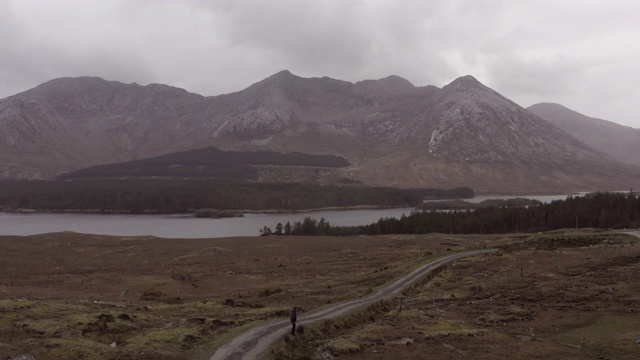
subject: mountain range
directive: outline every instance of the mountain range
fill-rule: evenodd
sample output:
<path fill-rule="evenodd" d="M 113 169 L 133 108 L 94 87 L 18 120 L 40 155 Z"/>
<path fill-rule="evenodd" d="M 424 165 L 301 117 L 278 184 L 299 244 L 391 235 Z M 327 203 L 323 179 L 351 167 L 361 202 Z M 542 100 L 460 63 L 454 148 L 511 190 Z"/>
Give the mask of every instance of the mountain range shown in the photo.
<path fill-rule="evenodd" d="M 287 71 L 281 71 L 238 92 L 216 96 L 206 97 L 166 85 L 154 84 L 143 86 L 87 77 L 55 79 L 22 93 L 0 100 L 0 178 L 51 178 L 67 172 L 98 165 L 123 162 L 213 146 L 222 150 L 247 151 L 262 150 L 338 156 L 348 159 L 349 167 L 338 169 L 340 177 L 373 185 L 405 187 L 451 187 L 468 186 L 483 192 L 539 193 L 604 189 L 625 189 L 640 184 L 640 168 L 614 157 L 575 130 L 552 124 L 549 114 L 525 109 L 469 76 L 462 77 L 441 88 L 433 86 L 417 87 L 399 76 L 353 83 L 329 78 L 301 78 Z M 270 180 L 278 179 L 277 170 Z"/>

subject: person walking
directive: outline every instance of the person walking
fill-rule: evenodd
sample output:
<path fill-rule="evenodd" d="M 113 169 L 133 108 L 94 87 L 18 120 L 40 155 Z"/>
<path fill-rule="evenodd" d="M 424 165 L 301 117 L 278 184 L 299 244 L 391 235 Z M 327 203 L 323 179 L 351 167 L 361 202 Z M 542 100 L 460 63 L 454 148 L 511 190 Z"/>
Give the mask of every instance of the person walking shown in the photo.
<path fill-rule="evenodd" d="M 293 307 L 293 308 L 290 315 L 290 320 L 292 325 L 291 334 L 293 336 L 295 336 L 296 325 L 297 319 L 297 307 Z"/>

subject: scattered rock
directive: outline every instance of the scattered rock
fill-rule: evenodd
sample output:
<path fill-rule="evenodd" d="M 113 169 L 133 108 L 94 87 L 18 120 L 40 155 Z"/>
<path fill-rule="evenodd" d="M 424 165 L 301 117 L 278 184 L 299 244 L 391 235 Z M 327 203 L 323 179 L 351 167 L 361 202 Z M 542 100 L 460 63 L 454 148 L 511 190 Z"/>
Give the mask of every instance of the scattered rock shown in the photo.
<path fill-rule="evenodd" d="M 98 321 L 105 323 L 114 322 L 115 320 L 115 319 L 112 315 L 106 314 L 100 314 L 98 317 Z"/>
<path fill-rule="evenodd" d="M 517 335 L 517 339 L 518 338 L 523 341 L 528 342 L 534 339 L 534 337 L 526 335 Z"/>
<path fill-rule="evenodd" d="M 413 338 L 409 337 L 405 337 L 400 339 L 391 341 L 388 342 L 387 345 L 410 345 L 415 341 Z"/>
<path fill-rule="evenodd" d="M 196 318 L 191 318 L 187 319 L 188 324 L 189 323 L 198 324 L 200 325 L 205 324 L 206 320 L 206 318 L 202 317 L 194 317 Z"/>

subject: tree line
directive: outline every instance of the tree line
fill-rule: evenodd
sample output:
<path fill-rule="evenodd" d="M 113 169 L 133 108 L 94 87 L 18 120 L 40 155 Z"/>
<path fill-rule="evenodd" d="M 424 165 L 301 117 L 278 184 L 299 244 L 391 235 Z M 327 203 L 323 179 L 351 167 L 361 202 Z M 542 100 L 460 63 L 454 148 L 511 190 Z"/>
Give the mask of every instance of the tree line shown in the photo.
<path fill-rule="evenodd" d="M 640 228 L 640 197 L 631 191 L 627 193 L 595 193 L 582 196 L 570 196 L 566 199 L 523 207 L 494 206 L 471 210 L 446 212 L 442 211 L 415 211 L 408 216 L 398 218 L 383 218 L 372 224 L 360 226 L 331 226 L 328 222 L 305 218 L 303 222 L 288 223 L 291 230 L 286 235 L 318 235 L 341 236 L 392 234 L 423 234 L 427 233 L 484 234 L 519 232 L 536 232 L 567 228 L 598 228 L 611 229 Z M 266 227 L 261 230 L 261 234 L 270 229 Z"/>
<path fill-rule="evenodd" d="M 331 231 L 331 224 L 323 218 L 317 220 L 310 217 L 305 217 L 303 221 L 294 221 L 293 223 L 289 222 L 283 225 L 282 223 L 277 223 L 273 231 L 270 227 L 266 226 L 259 230 L 260 236 L 281 235 L 328 235 Z"/>
<path fill-rule="evenodd" d="M 415 206 L 420 203 L 427 197 L 469 197 L 474 195 L 470 188 L 444 189 L 402 189 L 382 187 L 350 186 L 323 186 L 312 184 L 300 184 L 238 182 L 204 179 L 89 179 L 65 181 L 8 181 L 0 182 L 0 209 L 32 209 L 46 211 L 63 211 L 76 210 L 80 211 L 141 213 L 145 212 L 166 213 L 191 213 L 198 209 L 238 210 L 274 210 L 292 211 L 318 208 L 366 205 L 377 206 Z"/>

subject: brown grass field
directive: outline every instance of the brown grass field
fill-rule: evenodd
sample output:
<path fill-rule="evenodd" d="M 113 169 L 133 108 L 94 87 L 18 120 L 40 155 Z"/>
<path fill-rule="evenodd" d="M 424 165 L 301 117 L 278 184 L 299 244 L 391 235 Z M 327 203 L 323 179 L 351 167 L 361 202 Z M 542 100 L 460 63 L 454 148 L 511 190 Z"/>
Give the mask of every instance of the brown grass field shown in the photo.
<path fill-rule="evenodd" d="M 40 359 L 204 359 L 214 348 L 242 330 L 266 320 L 286 318 L 291 307 L 302 307 L 302 313 L 334 302 L 360 297 L 424 262 L 448 252 L 476 248 L 502 247 L 498 253 L 463 259 L 407 290 L 402 296 L 336 320 L 302 327 L 297 337 L 287 337 L 275 346 L 269 357 L 275 359 L 466 359 L 639 359 L 640 348 L 640 239 L 625 235 L 584 230 L 496 236 L 429 234 L 368 237 L 260 237 L 182 240 L 147 237 L 129 238 L 63 233 L 24 237 L 0 236 L 0 359 L 13 359 L 25 354 Z"/>

